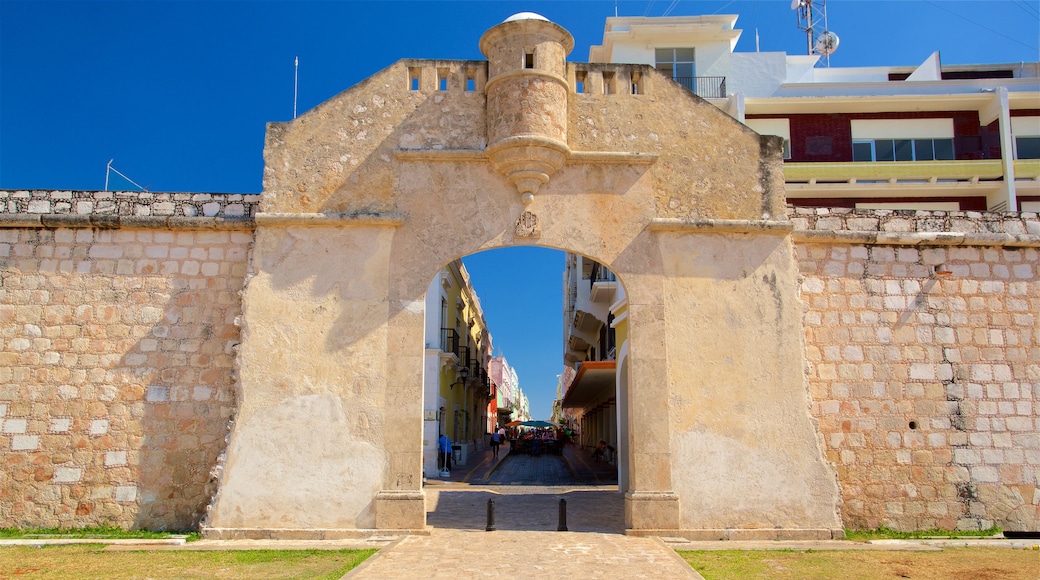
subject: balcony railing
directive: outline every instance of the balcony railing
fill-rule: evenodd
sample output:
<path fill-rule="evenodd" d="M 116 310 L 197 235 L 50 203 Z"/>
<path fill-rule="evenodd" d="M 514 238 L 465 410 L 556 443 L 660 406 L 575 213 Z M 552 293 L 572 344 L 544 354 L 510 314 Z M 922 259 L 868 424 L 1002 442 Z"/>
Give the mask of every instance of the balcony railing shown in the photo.
<path fill-rule="evenodd" d="M 972 182 L 1001 179 L 1003 175 L 1001 160 L 958 160 L 952 161 L 880 162 L 787 162 L 783 165 L 786 183 L 859 183 L 938 182 L 963 181 Z M 1027 164 L 1022 164 L 1024 177 L 1031 177 Z M 1016 170 L 1020 167 L 1016 161 Z"/>
<path fill-rule="evenodd" d="M 459 349 L 460 345 L 459 336 L 455 329 L 447 328 L 441 328 L 441 350 L 446 353 L 454 354 L 457 357 L 459 357 Z"/>
<path fill-rule="evenodd" d="M 707 77 L 674 77 L 673 80 L 700 97 L 707 99 L 722 99 L 727 98 L 726 85 L 726 77 L 718 76 L 711 76 Z"/>
<path fill-rule="evenodd" d="M 614 273 L 600 264 L 597 263 L 593 265 L 590 277 L 591 283 L 606 281 L 616 281 L 616 277 Z"/>

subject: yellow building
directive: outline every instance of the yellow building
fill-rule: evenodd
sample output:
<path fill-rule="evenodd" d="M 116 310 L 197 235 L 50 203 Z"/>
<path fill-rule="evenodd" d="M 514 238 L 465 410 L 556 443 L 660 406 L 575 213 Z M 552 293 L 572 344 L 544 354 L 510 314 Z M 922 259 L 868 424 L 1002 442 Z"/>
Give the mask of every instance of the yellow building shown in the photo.
<path fill-rule="evenodd" d="M 492 338 L 484 318 L 480 303 L 461 260 L 455 260 L 443 268 L 432 281 L 427 291 L 426 302 L 424 388 L 424 427 L 423 432 L 424 472 L 427 477 L 436 477 L 438 472 L 436 444 L 441 435 L 447 435 L 453 443 L 455 464 L 466 464 L 471 453 L 484 447 L 489 429 L 488 404 L 491 391 L 488 370 L 492 349 Z"/>

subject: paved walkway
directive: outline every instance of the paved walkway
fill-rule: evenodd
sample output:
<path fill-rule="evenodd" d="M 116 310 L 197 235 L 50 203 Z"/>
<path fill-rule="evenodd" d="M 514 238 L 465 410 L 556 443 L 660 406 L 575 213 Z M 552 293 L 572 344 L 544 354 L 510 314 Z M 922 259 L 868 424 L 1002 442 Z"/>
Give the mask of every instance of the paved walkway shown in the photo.
<path fill-rule="evenodd" d="M 638 538 L 615 534 L 568 532 L 539 532 L 443 530 L 438 529 L 430 536 L 409 536 L 374 556 L 345 577 L 351 579 L 371 579 L 388 580 L 421 578 L 438 579 L 566 578 L 571 579 L 597 578 L 652 579 L 703 579 L 671 549 L 657 538 Z"/>
<path fill-rule="evenodd" d="M 519 454 L 510 454 L 508 444 L 501 447 L 499 457 L 495 458 L 489 448 L 471 454 L 466 464 L 455 466 L 448 477 L 431 478 L 426 482 L 431 486 L 449 483 L 459 483 L 471 485 L 493 484 L 508 485 L 617 485 L 617 466 L 610 463 L 592 460 L 591 452 L 574 445 L 564 445 L 562 456 L 544 455 L 536 457 Z"/>
<path fill-rule="evenodd" d="M 471 456 L 467 465 L 456 467 L 449 478 L 428 481 L 426 488 L 427 519 L 432 535 L 406 537 L 386 548 L 346 577 L 360 579 L 457 578 L 568 578 L 697 579 L 702 578 L 661 539 L 624 536 L 624 500 L 617 488 L 617 468 L 610 464 L 592 461 L 591 454 L 567 445 L 562 456 L 507 455 L 504 445 L 497 459 L 487 450 Z M 493 500 L 495 531 L 486 532 L 488 499 Z M 560 532 L 560 499 L 566 500 L 566 531 Z"/>

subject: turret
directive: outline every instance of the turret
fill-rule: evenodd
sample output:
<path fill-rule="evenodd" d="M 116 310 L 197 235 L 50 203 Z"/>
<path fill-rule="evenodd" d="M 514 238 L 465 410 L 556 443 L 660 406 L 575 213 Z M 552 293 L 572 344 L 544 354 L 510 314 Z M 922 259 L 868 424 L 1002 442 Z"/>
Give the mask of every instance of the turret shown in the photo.
<path fill-rule="evenodd" d="M 569 84 L 566 79 L 566 57 L 573 48 L 573 37 L 563 28 L 534 13 L 519 13 L 487 31 L 480 40 L 480 49 L 489 62 L 489 77 L 486 85 L 488 141 L 486 153 L 494 168 L 516 186 L 525 203 L 529 205 L 540 186 L 548 182 L 550 177 L 564 165 L 570 153 L 567 143 L 568 101 Z"/>

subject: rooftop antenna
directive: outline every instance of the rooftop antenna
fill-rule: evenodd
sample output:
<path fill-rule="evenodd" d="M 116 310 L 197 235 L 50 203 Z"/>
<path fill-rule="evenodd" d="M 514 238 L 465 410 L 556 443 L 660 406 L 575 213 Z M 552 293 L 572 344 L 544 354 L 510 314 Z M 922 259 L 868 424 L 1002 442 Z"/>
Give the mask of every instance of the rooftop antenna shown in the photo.
<path fill-rule="evenodd" d="M 111 159 L 106 166 L 106 174 L 104 191 L 109 191 L 109 181 L 110 173 L 114 172 L 115 173 L 138 188 L 142 191 L 147 192 L 147 188 L 140 185 L 113 167 L 111 166 L 115 159 Z"/>
<path fill-rule="evenodd" d="M 808 55 L 818 54 L 824 57 L 825 64 L 829 69 L 830 63 L 829 57 L 838 49 L 839 39 L 836 34 L 828 30 L 826 10 L 826 0 L 791 0 L 791 9 L 797 11 L 798 21 L 798 27 L 806 32 Z"/>
<path fill-rule="evenodd" d="M 298 71 L 299 59 L 296 55 L 294 63 L 294 94 L 293 115 L 293 119 L 297 119 L 297 110 L 298 88 Z"/>

